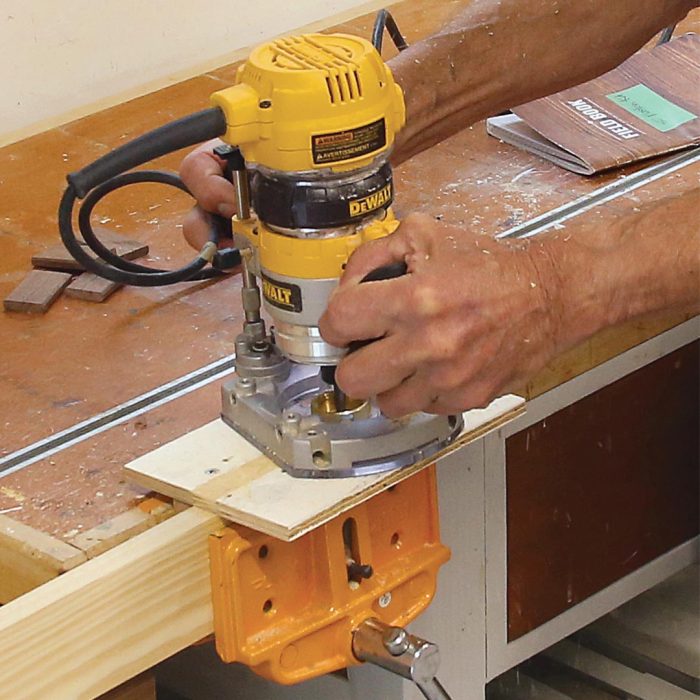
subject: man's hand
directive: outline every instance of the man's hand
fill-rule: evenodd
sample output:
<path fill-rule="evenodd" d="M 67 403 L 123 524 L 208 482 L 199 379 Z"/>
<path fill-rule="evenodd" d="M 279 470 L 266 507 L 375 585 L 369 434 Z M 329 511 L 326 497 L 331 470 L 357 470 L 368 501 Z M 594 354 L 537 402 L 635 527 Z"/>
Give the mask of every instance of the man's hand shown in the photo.
<path fill-rule="evenodd" d="M 384 414 L 394 418 L 417 410 L 448 414 L 488 404 L 493 398 L 516 387 L 555 355 L 559 310 L 550 297 L 555 277 L 547 267 L 547 259 L 539 255 L 537 262 L 525 244 L 505 244 L 438 223 L 428 216 L 414 214 L 405 219 L 394 235 L 362 246 L 350 259 L 340 285 L 320 322 L 321 334 L 331 345 L 346 346 L 350 341 L 374 338 L 380 339 L 343 359 L 335 375 L 341 388 L 354 399 L 376 396 Z M 375 267 L 402 260 L 408 264 L 408 274 L 399 279 L 359 284 L 363 276 Z"/>
<path fill-rule="evenodd" d="M 208 232 L 211 225 L 207 212 L 229 218 L 235 214 L 235 190 L 233 184 L 223 177 L 223 161 L 213 153 L 213 148 L 222 142 L 215 140 L 201 145 L 185 157 L 180 168 L 180 177 L 198 203 L 186 216 L 183 225 L 183 233 L 188 243 L 198 251 L 208 239 Z M 231 239 L 220 241 L 220 247 L 231 246 Z"/>

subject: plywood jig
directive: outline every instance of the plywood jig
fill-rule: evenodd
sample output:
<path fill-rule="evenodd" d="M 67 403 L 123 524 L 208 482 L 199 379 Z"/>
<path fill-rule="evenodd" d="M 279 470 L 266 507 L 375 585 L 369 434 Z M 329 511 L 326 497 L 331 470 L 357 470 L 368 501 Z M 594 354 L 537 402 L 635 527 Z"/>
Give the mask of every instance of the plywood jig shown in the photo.
<path fill-rule="evenodd" d="M 337 479 L 300 479 L 291 477 L 237 433 L 220 420 L 216 420 L 137 459 L 125 467 L 128 476 L 141 485 L 186 503 L 199 506 L 232 521 L 287 541 L 293 540 L 426 467 L 437 460 L 432 458 L 409 467 L 371 476 Z M 443 456 L 503 425 L 524 411 L 524 400 L 518 396 L 508 395 L 495 400 L 486 408 L 469 411 L 464 414 L 465 426 L 459 437 L 438 456 Z"/>

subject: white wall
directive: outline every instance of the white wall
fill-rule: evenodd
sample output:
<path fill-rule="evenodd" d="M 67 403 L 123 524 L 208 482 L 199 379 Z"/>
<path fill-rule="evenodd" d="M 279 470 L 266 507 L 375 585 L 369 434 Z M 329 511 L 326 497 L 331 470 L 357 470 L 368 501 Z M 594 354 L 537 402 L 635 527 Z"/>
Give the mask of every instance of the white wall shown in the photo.
<path fill-rule="evenodd" d="M 380 6 L 380 2 L 364 3 L 360 0 L 207 0 L 201 3 L 194 0 L 0 0 L 0 145 L 84 114 L 226 63 L 234 51 L 307 24 L 363 5 Z"/>

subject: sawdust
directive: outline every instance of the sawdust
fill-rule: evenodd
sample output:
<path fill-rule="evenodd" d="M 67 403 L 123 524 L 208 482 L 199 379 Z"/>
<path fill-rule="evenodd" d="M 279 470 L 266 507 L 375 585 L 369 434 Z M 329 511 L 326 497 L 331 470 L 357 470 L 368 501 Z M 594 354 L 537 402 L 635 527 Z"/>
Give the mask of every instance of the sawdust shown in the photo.
<path fill-rule="evenodd" d="M 11 488 L 2 486 L 4 487 L 0 487 L 0 493 L 5 496 L 11 499 L 20 504 L 26 500 L 26 496 L 20 492 Z"/>

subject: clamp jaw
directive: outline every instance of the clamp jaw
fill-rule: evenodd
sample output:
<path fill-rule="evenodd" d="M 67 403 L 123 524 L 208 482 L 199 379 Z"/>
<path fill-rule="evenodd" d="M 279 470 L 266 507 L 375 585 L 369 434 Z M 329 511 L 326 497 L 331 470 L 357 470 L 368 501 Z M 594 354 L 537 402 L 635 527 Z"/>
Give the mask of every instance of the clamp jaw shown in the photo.
<path fill-rule="evenodd" d="M 434 466 L 429 467 L 291 542 L 285 542 L 238 525 L 230 525 L 209 537 L 216 650 L 225 662 L 243 662 L 258 674 L 281 684 L 293 684 L 369 660 L 416 682 L 421 689 L 437 687 L 433 681 L 438 659 L 436 646 L 412 636 L 399 628 L 415 619 L 430 603 L 435 592 L 438 569 L 449 557 L 449 550 L 440 541 Z M 446 695 L 426 695 L 430 698 L 446 698 Z"/>

